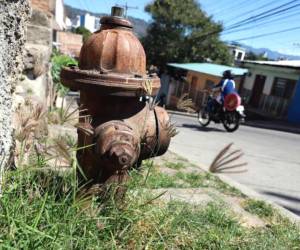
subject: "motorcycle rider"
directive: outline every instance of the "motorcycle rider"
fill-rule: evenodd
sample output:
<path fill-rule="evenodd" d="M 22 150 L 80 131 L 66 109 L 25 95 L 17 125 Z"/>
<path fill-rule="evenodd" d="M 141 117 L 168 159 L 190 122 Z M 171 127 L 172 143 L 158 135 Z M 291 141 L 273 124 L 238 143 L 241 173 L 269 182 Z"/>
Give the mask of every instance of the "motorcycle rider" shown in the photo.
<path fill-rule="evenodd" d="M 212 91 L 220 91 L 220 93 L 215 99 L 215 103 L 216 109 L 212 111 L 216 111 L 223 107 L 224 102 L 225 98 L 228 94 L 235 93 L 236 93 L 235 86 L 234 76 L 231 71 L 232 70 L 227 70 L 223 72 L 223 76 L 221 81 L 216 86 L 212 88 Z"/>

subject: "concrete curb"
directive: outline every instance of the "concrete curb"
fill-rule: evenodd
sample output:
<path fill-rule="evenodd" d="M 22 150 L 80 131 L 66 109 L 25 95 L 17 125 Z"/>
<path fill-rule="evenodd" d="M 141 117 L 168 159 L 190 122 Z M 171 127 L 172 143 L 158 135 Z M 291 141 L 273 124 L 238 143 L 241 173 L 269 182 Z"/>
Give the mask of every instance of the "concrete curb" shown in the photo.
<path fill-rule="evenodd" d="M 246 126 L 259 128 L 264 129 L 276 130 L 277 131 L 285 132 L 297 134 L 300 134 L 300 129 L 291 127 L 283 126 L 270 126 L 268 125 L 255 123 L 255 121 L 253 122 L 249 121 L 248 123 L 246 120 L 246 122 L 242 124 L 242 125 Z"/>
<path fill-rule="evenodd" d="M 252 189 L 249 188 L 244 185 L 239 183 L 235 181 L 229 177 L 222 174 L 216 174 L 222 181 L 231 186 L 234 187 L 239 190 L 245 195 L 250 198 L 257 200 L 261 200 L 270 205 L 276 210 L 284 217 L 285 217 L 291 222 L 297 224 L 300 228 L 300 217 L 291 212 L 285 208 L 268 199 L 264 197 L 260 194 Z"/>
<path fill-rule="evenodd" d="M 214 174 L 217 176 L 225 183 L 237 189 L 246 196 L 253 199 L 262 201 L 270 205 L 281 215 L 286 218 L 292 223 L 297 224 L 300 228 L 300 217 L 291 212 L 285 208 L 266 198 L 257 192 L 250 188 L 246 187 L 246 186 L 235 181 L 229 177 L 222 174 Z M 206 165 L 197 163 L 190 161 L 192 163 L 199 167 L 202 170 L 210 173 L 207 166 Z M 178 155 L 178 153 L 174 153 L 174 152 L 170 150 L 173 153 Z M 186 159 L 186 157 L 182 156 L 180 157 L 182 157 Z"/>
<path fill-rule="evenodd" d="M 300 134 L 300 128 L 296 128 L 292 127 L 278 125 L 278 126 L 264 124 L 253 121 L 246 121 L 240 125 L 245 126 L 246 126 L 264 129 L 268 129 L 273 130 L 285 132 L 297 134 Z M 176 111 L 171 110 L 167 110 L 169 114 L 173 114 L 178 115 L 190 117 L 197 117 L 197 113 L 191 113 Z"/>

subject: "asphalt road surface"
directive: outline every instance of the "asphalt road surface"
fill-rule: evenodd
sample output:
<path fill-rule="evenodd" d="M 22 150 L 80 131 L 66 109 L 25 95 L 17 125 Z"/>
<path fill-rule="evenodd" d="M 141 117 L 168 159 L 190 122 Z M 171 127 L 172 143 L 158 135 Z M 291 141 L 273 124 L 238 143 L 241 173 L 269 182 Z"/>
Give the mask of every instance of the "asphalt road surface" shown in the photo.
<path fill-rule="evenodd" d="M 233 149 L 242 149 L 245 154 L 241 162 L 248 161 L 247 172 L 243 173 L 225 174 L 236 181 L 255 190 L 264 196 L 297 214 L 300 215 L 300 135 L 296 134 L 276 131 L 245 126 L 241 126 L 236 132 L 232 133 L 226 132 L 222 125 L 211 123 L 207 128 L 202 128 L 199 124 L 196 118 L 177 115 L 171 115 L 171 120 L 176 123 L 179 134 L 173 138 L 170 147 L 171 151 L 189 159 L 193 163 L 209 166 L 212 161 L 218 152 L 228 144 L 234 142 Z"/>

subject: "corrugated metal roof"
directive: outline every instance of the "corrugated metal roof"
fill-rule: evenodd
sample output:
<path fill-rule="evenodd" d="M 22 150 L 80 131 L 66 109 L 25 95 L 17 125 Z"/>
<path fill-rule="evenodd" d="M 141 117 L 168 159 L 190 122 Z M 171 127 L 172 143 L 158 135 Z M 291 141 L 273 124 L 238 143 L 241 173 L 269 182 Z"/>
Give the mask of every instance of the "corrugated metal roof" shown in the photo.
<path fill-rule="evenodd" d="M 243 62 L 245 65 L 245 63 L 256 64 L 272 66 L 288 67 L 293 68 L 300 68 L 300 60 L 289 60 L 271 61 L 252 61 L 248 60 Z"/>
<path fill-rule="evenodd" d="M 221 65 L 209 63 L 186 63 L 182 64 L 174 63 L 168 63 L 168 65 L 174 67 L 192 71 L 196 72 L 203 73 L 216 76 L 222 77 L 224 71 L 227 70 L 231 70 L 234 75 L 243 75 L 249 71 L 246 69 L 234 67 L 227 66 L 225 65 Z"/>

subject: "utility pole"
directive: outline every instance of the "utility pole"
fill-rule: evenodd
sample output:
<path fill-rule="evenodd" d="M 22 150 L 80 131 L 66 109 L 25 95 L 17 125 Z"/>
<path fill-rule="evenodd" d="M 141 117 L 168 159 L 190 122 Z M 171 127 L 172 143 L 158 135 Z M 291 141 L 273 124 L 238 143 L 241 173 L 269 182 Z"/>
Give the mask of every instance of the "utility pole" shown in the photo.
<path fill-rule="evenodd" d="M 127 18 L 127 15 L 128 9 L 138 9 L 138 7 L 136 6 L 129 6 L 126 1 L 125 5 L 118 5 L 116 6 L 123 7 L 125 10 L 125 18 Z"/>

